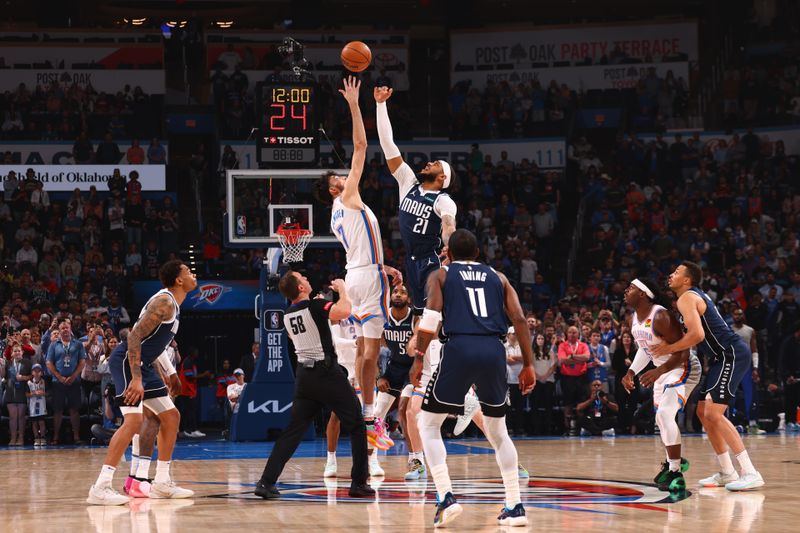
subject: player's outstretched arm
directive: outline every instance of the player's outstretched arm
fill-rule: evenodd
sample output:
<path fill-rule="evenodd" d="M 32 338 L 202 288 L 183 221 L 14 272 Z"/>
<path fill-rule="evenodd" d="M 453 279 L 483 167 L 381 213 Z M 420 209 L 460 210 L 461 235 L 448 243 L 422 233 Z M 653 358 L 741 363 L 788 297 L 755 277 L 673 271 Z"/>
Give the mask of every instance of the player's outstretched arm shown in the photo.
<path fill-rule="evenodd" d="M 684 324 L 686 331 L 682 338 L 674 343 L 663 343 L 657 346 L 652 350 L 654 355 L 661 356 L 689 349 L 703 341 L 705 336 L 701 321 L 701 312 L 700 305 L 705 305 L 705 302 L 691 293 L 688 292 L 681 295 L 677 302 L 678 309 L 683 318 Z"/>
<path fill-rule="evenodd" d="M 172 318 L 174 313 L 174 306 L 171 298 L 164 293 L 151 302 L 128 335 L 128 349 L 127 353 L 132 379 L 125 391 L 125 402 L 129 405 L 135 405 L 142 399 L 144 394 L 141 371 L 141 346 L 142 340 L 152 333 L 160 324 Z"/>
<path fill-rule="evenodd" d="M 519 376 L 519 387 L 523 394 L 528 394 L 534 387 L 536 383 L 536 377 L 532 365 L 533 358 L 532 347 L 532 342 L 524 312 L 522 308 L 516 291 L 511 285 L 503 274 L 498 273 L 504 288 L 504 306 L 506 314 L 513 326 L 522 352 L 523 366 Z"/>
<path fill-rule="evenodd" d="M 353 76 L 348 76 L 343 81 L 344 89 L 339 90 L 348 103 L 351 112 L 353 127 L 353 153 L 351 161 L 351 170 L 345 183 L 342 195 L 342 201 L 347 208 L 360 209 L 364 207 L 359 192 L 360 181 L 363 171 L 366 157 L 367 141 L 363 119 L 358 102 L 361 82 Z"/>
<path fill-rule="evenodd" d="M 400 151 L 393 139 L 393 131 L 389 117 L 386 101 L 390 98 L 393 92 L 392 88 L 382 87 L 375 87 L 373 92 L 376 103 L 376 122 L 380 143 L 386 159 L 388 168 L 392 174 L 402 165 L 403 161 Z"/>
<path fill-rule="evenodd" d="M 671 344 L 676 343 L 681 340 L 683 334 L 679 325 L 671 313 L 665 310 L 661 310 L 656 313 L 653 323 L 653 330 L 656 335 L 662 338 L 664 342 Z M 678 351 L 674 351 L 665 363 L 644 373 L 640 378 L 642 385 L 646 387 L 650 386 L 662 375 L 682 365 L 688 360 L 689 354 L 689 350 L 685 349 Z"/>

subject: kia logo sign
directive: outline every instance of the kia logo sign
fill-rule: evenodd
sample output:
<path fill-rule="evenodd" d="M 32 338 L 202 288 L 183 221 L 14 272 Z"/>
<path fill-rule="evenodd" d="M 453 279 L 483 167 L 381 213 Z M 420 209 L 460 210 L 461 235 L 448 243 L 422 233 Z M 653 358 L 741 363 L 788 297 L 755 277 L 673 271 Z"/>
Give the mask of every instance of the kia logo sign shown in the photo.
<path fill-rule="evenodd" d="M 247 406 L 247 413 L 256 413 L 260 412 L 268 414 L 277 414 L 282 413 L 291 408 L 293 402 L 289 402 L 285 405 L 282 408 L 278 400 L 269 400 L 257 406 L 254 401 L 250 401 Z"/>

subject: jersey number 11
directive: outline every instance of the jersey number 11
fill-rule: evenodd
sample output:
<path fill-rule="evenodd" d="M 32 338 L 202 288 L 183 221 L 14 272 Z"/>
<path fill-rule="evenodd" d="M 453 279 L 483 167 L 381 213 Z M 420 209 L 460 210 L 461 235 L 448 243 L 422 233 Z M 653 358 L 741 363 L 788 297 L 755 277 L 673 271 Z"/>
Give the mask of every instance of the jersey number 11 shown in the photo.
<path fill-rule="evenodd" d="M 484 289 L 482 288 L 473 288 L 467 287 L 466 289 L 468 294 L 473 314 L 478 317 L 487 318 L 488 316 L 487 308 Z"/>

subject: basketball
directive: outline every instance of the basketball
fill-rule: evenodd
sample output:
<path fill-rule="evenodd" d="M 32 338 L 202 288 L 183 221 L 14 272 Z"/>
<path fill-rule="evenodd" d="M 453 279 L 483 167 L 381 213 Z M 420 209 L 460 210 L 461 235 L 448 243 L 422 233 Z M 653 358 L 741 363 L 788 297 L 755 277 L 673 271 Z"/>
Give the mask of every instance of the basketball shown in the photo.
<path fill-rule="evenodd" d="M 353 72 L 360 72 L 365 70 L 370 64 L 372 60 L 372 54 L 368 46 L 364 43 L 360 41 L 351 41 L 344 46 L 341 52 L 341 61 L 344 67 Z"/>

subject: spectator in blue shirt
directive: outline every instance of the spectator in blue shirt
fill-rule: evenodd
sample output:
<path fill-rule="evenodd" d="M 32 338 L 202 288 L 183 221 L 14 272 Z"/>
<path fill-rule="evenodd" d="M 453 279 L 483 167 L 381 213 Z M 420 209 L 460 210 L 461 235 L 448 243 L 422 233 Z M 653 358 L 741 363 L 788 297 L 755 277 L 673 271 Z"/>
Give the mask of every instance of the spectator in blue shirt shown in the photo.
<path fill-rule="evenodd" d="M 611 360 L 608 347 L 601 343 L 601 334 L 600 330 L 596 329 L 591 332 L 589 348 L 590 355 L 588 376 L 591 381 L 599 380 L 601 383 L 601 387 L 604 392 L 608 393 L 609 389 L 608 380 L 608 370 L 611 365 Z"/>
<path fill-rule="evenodd" d="M 166 164 L 166 152 L 163 146 L 161 146 L 159 141 L 157 138 L 153 138 L 147 152 L 148 164 Z"/>
<path fill-rule="evenodd" d="M 47 352 L 47 366 L 53 378 L 52 397 L 54 413 L 54 421 L 53 444 L 59 444 L 61 426 L 64 408 L 68 408 L 75 444 L 85 444 L 80 437 L 80 425 L 79 412 L 82 402 L 82 392 L 80 376 L 85 365 L 86 355 L 85 349 L 82 343 L 73 337 L 70 320 L 62 320 L 58 327 L 58 339 L 51 342 Z"/>

